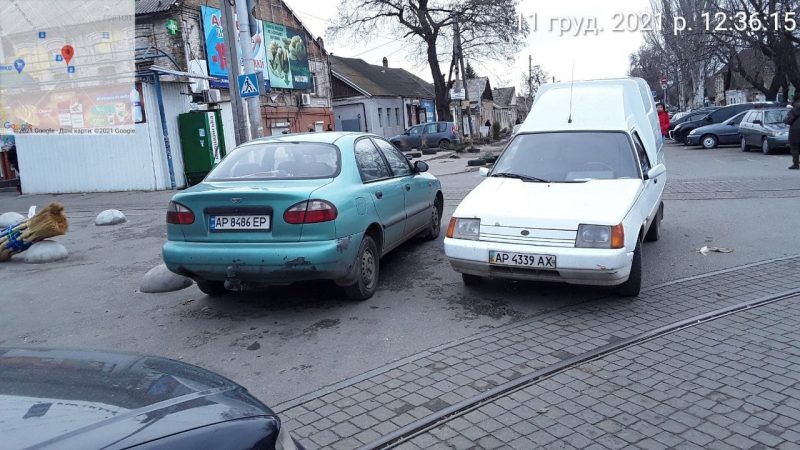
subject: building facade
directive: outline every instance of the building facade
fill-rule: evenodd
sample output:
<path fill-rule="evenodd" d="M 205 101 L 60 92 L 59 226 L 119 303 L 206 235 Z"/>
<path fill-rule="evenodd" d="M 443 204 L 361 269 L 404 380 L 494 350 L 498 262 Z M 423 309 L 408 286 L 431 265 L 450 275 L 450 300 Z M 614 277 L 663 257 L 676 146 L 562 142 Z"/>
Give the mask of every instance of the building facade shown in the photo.
<path fill-rule="evenodd" d="M 178 125 L 178 115 L 192 111 L 219 110 L 222 118 L 222 134 L 228 151 L 235 146 L 234 122 L 226 73 L 215 75 L 212 68 L 225 60 L 209 45 L 208 38 L 218 35 L 228 39 L 229 34 L 220 25 L 219 17 L 213 17 L 220 7 L 220 0 L 135 0 L 135 47 L 135 89 L 142 113 L 132 134 L 95 136 L 15 135 L 23 191 L 27 193 L 50 193 L 172 189 L 186 186 L 182 143 Z M 270 27 L 298 37 L 303 64 L 307 59 L 307 75 L 302 85 L 282 86 L 272 82 L 269 91 L 262 85 L 260 120 L 263 135 L 314 130 L 322 131 L 334 127 L 328 57 L 322 41 L 312 36 L 294 12 L 280 0 L 255 2 L 254 16 L 263 22 L 262 31 Z M 255 69 L 263 69 L 270 59 L 266 56 Z M 209 15 L 214 21 L 215 30 L 210 27 Z"/>
<path fill-rule="evenodd" d="M 500 130 L 511 130 L 517 121 L 517 111 L 515 89 L 514 87 L 507 87 L 503 88 L 497 88 L 492 90 L 493 102 L 493 111 L 494 115 L 493 122 L 500 123 Z"/>
<path fill-rule="evenodd" d="M 333 108 L 336 129 L 347 131 L 361 131 L 373 133 L 388 138 L 402 133 L 406 129 L 417 124 L 436 121 L 434 86 L 401 68 L 389 68 L 388 61 L 385 57 L 382 65 L 372 65 L 360 59 L 330 56 Z"/>
<path fill-rule="evenodd" d="M 472 129 L 474 134 L 484 136 L 488 136 L 494 117 L 494 102 L 491 86 L 488 77 L 479 77 L 466 80 L 467 92 L 469 99 L 469 107 L 465 101 L 454 101 L 452 105 L 454 109 L 454 117 L 462 117 L 462 123 L 461 132 L 463 136 L 469 135 L 470 125 L 470 120 L 472 123 Z M 461 79 L 454 83 L 454 89 L 459 90 L 463 90 L 464 83 Z M 487 121 L 490 125 L 486 125 Z"/>

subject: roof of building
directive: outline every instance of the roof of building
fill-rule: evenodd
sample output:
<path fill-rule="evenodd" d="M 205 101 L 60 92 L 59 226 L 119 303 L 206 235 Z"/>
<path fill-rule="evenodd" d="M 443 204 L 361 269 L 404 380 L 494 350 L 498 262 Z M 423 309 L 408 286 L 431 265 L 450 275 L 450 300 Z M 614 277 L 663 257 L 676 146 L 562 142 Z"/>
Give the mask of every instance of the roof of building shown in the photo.
<path fill-rule="evenodd" d="M 530 108 L 531 103 L 529 98 L 525 96 L 517 96 L 516 99 L 516 105 L 518 109 L 522 110 L 526 110 Z"/>
<path fill-rule="evenodd" d="M 478 98 L 483 98 L 486 91 L 488 90 L 489 94 L 488 100 L 492 100 L 492 90 L 486 88 L 490 85 L 488 77 L 478 77 L 465 80 L 467 81 L 467 92 L 470 102 L 477 101 Z M 454 87 L 461 88 L 463 85 L 461 80 L 459 80 L 454 83 Z"/>
<path fill-rule="evenodd" d="M 135 0 L 135 14 L 147 14 L 166 11 L 170 9 L 174 5 L 177 3 L 177 0 Z"/>
<path fill-rule="evenodd" d="M 372 65 L 361 59 L 330 56 L 332 75 L 366 95 L 373 96 L 397 96 L 421 98 L 435 98 L 435 93 L 433 85 L 401 68 L 386 68 L 381 65 Z"/>
<path fill-rule="evenodd" d="M 506 87 L 500 88 L 492 89 L 492 94 L 495 106 L 504 107 L 511 106 L 515 99 L 515 87 Z"/>

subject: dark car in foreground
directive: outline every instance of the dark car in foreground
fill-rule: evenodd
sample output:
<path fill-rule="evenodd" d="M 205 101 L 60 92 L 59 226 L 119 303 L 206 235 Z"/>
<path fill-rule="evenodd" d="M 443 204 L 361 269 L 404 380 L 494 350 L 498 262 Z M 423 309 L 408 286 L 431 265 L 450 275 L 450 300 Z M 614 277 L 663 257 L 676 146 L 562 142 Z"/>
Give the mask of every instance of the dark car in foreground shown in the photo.
<path fill-rule="evenodd" d="M 744 103 L 729 105 L 715 110 L 698 119 L 688 120 L 676 127 L 673 131 L 672 136 L 674 140 L 689 145 L 686 140 L 691 131 L 702 126 L 704 126 L 721 123 L 730 118 L 742 112 L 752 109 L 758 109 L 775 106 L 775 103 L 765 103 Z"/>
<path fill-rule="evenodd" d="M 7 449 L 201 449 L 227 449 L 234 450 L 257 449 L 281 450 L 302 449 L 288 434 L 277 415 L 241 386 L 219 375 L 198 367 L 165 358 L 96 351 L 41 349 L 0 349 L 0 448 Z"/>
<path fill-rule="evenodd" d="M 741 150 L 748 153 L 752 147 L 760 148 L 763 153 L 768 155 L 773 154 L 776 149 L 783 148 L 788 148 L 788 138 L 789 126 L 783 123 L 789 111 L 789 108 L 772 108 L 761 110 L 755 110 L 747 112 L 739 127 Z"/>
<path fill-rule="evenodd" d="M 687 145 L 694 146 L 700 145 L 707 150 L 722 145 L 738 144 L 740 135 L 739 132 L 739 125 L 744 116 L 748 112 L 742 112 L 721 123 L 704 126 L 695 129 L 690 132 L 686 139 Z"/>

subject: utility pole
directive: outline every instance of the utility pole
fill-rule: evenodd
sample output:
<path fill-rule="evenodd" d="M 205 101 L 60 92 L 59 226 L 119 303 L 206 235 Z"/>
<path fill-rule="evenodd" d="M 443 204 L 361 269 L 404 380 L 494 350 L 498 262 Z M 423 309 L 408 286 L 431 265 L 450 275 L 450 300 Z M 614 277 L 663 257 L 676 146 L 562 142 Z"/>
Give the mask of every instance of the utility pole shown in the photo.
<path fill-rule="evenodd" d="M 463 111 L 461 105 L 462 100 L 458 99 L 457 113 L 458 127 L 461 131 L 462 136 L 464 134 L 463 119 Z M 455 81 L 454 86 L 457 86 L 459 83 L 459 67 L 457 64 L 455 67 Z M 454 56 L 457 57 L 456 48 L 454 42 Z M 466 85 L 465 82 L 462 86 L 466 92 Z"/>
<path fill-rule="evenodd" d="M 530 98 L 533 98 L 532 85 L 532 55 L 529 54 L 529 72 L 528 83 L 529 93 L 528 93 Z"/>
<path fill-rule="evenodd" d="M 245 74 L 255 73 L 255 66 L 252 51 L 252 41 L 251 28 L 250 23 L 252 18 L 252 10 L 248 8 L 248 2 L 245 0 L 236 0 L 236 13 L 240 21 L 239 34 L 239 40 L 242 53 L 241 55 Z M 255 138 L 263 136 L 263 128 L 261 124 L 260 96 L 248 97 L 245 102 L 248 112 L 251 138 Z M 259 87 L 259 91 L 264 89 L 262 82 Z M 222 0 L 223 3 L 227 3 L 227 0 Z"/>
<path fill-rule="evenodd" d="M 239 54 L 236 40 L 236 21 L 232 6 L 229 0 L 223 0 L 221 1 L 225 35 L 226 55 L 228 70 L 229 93 L 232 105 L 232 111 L 235 133 L 236 146 L 249 140 L 246 125 L 245 109 L 238 88 L 239 64 Z"/>
<path fill-rule="evenodd" d="M 461 44 L 460 30 L 459 23 L 458 14 L 454 12 L 454 26 L 455 42 L 458 59 L 462 74 L 466 77 L 466 72 L 464 66 L 463 50 Z M 469 96 L 466 78 L 463 80 L 463 84 L 465 95 L 465 100 L 467 103 L 469 132 L 470 130 L 470 137 L 474 136 L 474 131 L 472 121 L 471 107 L 469 105 Z M 477 102 L 480 104 L 480 97 Z"/>

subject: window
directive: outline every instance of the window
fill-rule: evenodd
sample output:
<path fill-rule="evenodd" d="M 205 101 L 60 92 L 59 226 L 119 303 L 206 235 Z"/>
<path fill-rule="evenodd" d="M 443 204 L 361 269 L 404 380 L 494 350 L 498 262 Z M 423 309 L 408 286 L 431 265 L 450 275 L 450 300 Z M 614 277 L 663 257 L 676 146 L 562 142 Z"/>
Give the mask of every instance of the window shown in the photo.
<path fill-rule="evenodd" d="M 134 87 L 136 94 L 137 98 L 133 99 L 132 113 L 135 123 L 145 123 L 146 119 L 143 102 L 143 94 L 142 83 L 135 83 Z"/>
<path fill-rule="evenodd" d="M 643 144 L 637 132 L 634 132 L 633 135 L 634 139 L 634 143 L 638 156 L 641 168 L 643 174 L 646 174 L 650 170 L 651 166 L 646 152 Z"/>
<path fill-rule="evenodd" d="M 280 143 L 251 144 L 243 146 L 236 149 L 225 158 L 209 174 L 206 180 L 213 181 L 249 180 L 262 179 L 266 180 L 279 179 L 299 179 L 332 178 L 338 175 L 340 166 L 340 153 L 336 146 L 329 144 L 305 142 L 299 143 Z"/>
<path fill-rule="evenodd" d="M 407 176 L 413 173 L 406 157 L 396 149 L 393 145 L 386 141 L 381 139 L 373 138 L 374 141 L 385 157 L 388 162 L 394 177 Z"/>
<path fill-rule="evenodd" d="M 358 168 L 363 182 L 366 182 L 388 178 L 391 176 L 389 169 L 373 143 L 368 138 L 364 138 L 356 142 L 354 151 Z"/>
<path fill-rule="evenodd" d="M 497 161 L 491 172 L 492 176 L 504 173 L 521 175 L 538 178 L 554 182 L 578 182 L 593 179 L 603 179 L 640 178 L 633 147 L 627 134 L 620 132 L 545 132 L 516 135 Z M 588 152 L 586 142 L 592 142 L 592 148 Z"/>
<path fill-rule="evenodd" d="M 742 112 L 725 122 L 730 125 L 739 125 L 742 121 L 745 116 L 746 116 L 747 112 Z"/>
<path fill-rule="evenodd" d="M 413 127 L 409 130 L 409 134 L 412 135 L 417 135 L 421 134 L 423 127 L 424 126 L 415 126 L 417 127 Z"/>
<path fill-rule="evenodd" d="M 764 123 L 767 124 L 782 124 L 788 114 L 789 110 L 787 109 L 781 109 L 779 110 L 770 110 L 764 111 L 764 118 L 765 116 Z"/>
<path fill-rule="evenodd" d="M 746 113 L 745 114 L 741 122 L 742 123 L 751 123 L 754 116 L 754 111 L 750 111 Z"/>
<path fill-rule="evenodd" d="M 442 123 L 438 123 L 438 132 L 442 133 L 448 131 L 448 123 L 444 122 L 440 122 Z"/>
<path fill-rule="evenodd" d="M 383 125 L 383 108 L 378 108 L 379 126 L 382 127 Z"/>
<path fill-rule="evenodd" d="M 395 108 L 396 124 L 397 126 L 401 125 L 400 116 L 400 108 Z"/>
<path fill-rule="evenodd" d="M 425 125 L 424 134 L 429 134 L 436 133 L 437 125 L 436 123 Z"/>

